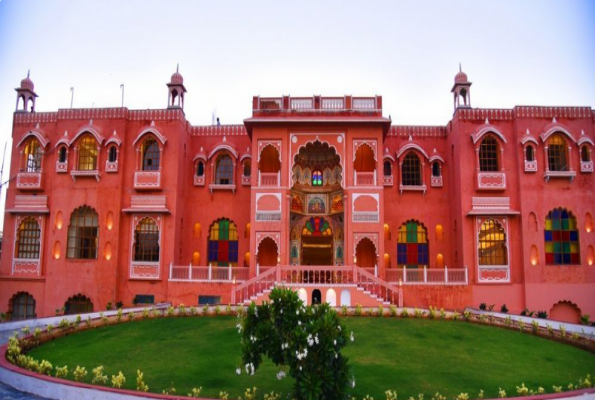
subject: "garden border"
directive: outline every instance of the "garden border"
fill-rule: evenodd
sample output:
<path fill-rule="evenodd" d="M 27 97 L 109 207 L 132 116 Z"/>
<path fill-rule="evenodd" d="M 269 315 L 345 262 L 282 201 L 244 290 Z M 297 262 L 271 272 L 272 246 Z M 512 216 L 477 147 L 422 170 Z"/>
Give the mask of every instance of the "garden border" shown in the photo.
<path fill-rule="evenodd" d="M 185 399 L 190 397 L 136 391 L 127 389 L 119 389 L 106 386 L 94 385 L 54 377 L 31 371 L 13 364 L 6 359 L 8 345 L 3 343 L 0 347 L 0 382 L 21 391 L 53 400 L 124 400 L 161 399 L 166 400 Z M 508 397 L 507 400 L 542 400 L 575 398 L 577 396 L 585 396 L 589 399 L 595 399 L 595 387 L 564 392 L 518 397 Z M 471 318 L 466 319 L 460 314 L 461 322 L 468 322 L 491 326 L 496 328 L 519 329 L 503 325 L 504 319 L 489 312 L 478 313 L 476 309 L 467 309 L 474 312 L 475 321 Z M 545 332 L 541 332 L 541 327 L 535 335 L 545 337 L 551 340 L 557 340 L 593 352 L 594 350 L 566 339 L 552 337 Z M 348 316 L 364 316 L 380 318 L 375 307 L 361 308 L 366 312 L 359 315 L 355 312 Z M 402 318 L 399 313 L 396 317 L 390 314 L 390 310 L 387 306 L 383 312 L 383 317 L 394 318 Z M 397 309 L 399 311 L 406 310 L 411 313 L 408 318 L 416 319 L 413 309 L 406 307 Z M 430 315 L 431 310 L 423 309 L 414 309 L 423 313 L 421 319 L 426 318 Z M 480 315 L 491 316 L 490 321 L 478 320 Z M 194 316 L 218 316 L 207 312 L 199 313 Z M 122 317 L 121 321 L 116 321 L 116 324 L 129 322 L 126 317 Z M 32 334 L 19 339 L 21 340 L 35 338 Z M 341 308 L 337 306 L 336 311 L 342 317 Z M 181 317 L 177 313 L 177 307 L 172 317 Z M 52 338 L 59 335 L 57 328 L 55 335 L 49 334 Z M 101 318 L 94 318 L 93 322 L 101 322 Z M 210 398 L 200 398 L 197 400 L 217 400 Z M 581 337 L 592 343 L 594 339 Z M 441 320 L 440 316 L 436 315 L 433 319 Z M 349 311 L 355 311 L 357 307 L 351 307 Z M 445 313 L 452 318 L 453 312 Z M 111 317 L 117 317 L 117 312 L 114 313 Z M 135 309 L 141 312 L 145 308 Z M 113 321 L 107 325 L 115 325 Z M 236 312 L 235 305 L 232 311 Z M 532 329 L 529 323 L 527 328 Z M 214 307 L 208 307 L 213 311 Z M 76 315 L 70 317 L 76 319 Z M 164 315 L 160 318 L 168 318 Z M 496 323 L 491 319 L 496 319 Z"/>

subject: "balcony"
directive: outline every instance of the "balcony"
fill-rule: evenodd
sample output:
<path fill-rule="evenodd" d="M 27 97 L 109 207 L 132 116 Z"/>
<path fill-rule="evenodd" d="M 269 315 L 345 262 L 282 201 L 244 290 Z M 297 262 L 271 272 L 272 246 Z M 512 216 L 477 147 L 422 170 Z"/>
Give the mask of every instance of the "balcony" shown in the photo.
<path fill-rule="evenodd" d="M 95 178 L 98 183 L 100 180 L 100 174 L 98 170 L 74 170 L 72 171 L 71 172 L 71 176 L 76 183 L 76 178 L 86 178 L 90 177 Z"/>
<path fill-rule="evenodd" d="M 510 283 L 510 270 L 509 266 L 504 266 L 500 265 L 494 266 L 488 266 L 480 265 L 478 269 L 478 283 Z"/>
<path fill-rule="evenodd" d="M 61 162 L 57 161 L 59 162 L 56 162 L 56 172 L 59 173 L 67 173 L 68 165 L 67 161 Z"/>
<path fill-rule="evenodd" d="M 443 177 L 441 176 L 432 176 L 431 179 L 431 187 L 443 187 Z"/>
<path fill-rule="evenodd" d="M 212 196 L 213 192 L 214 191 L 232 191 L 233 194 L 235 194 L 236 186 L 235 184 L 220 184 L 212 183 L 209 185 L 209 189 L 211 193 Z"/>
<path fill-rule="evenodd" d="M 151 280 L 158 280 L 160 277 L 160 262 L 143 262 L 133 261 L 130 265 L 130 279 Z"/>
<path fill-rule="evenodd" d="M 477 172 L 477 190 L 506 190 L 506 176 L 505 172 Z"/>
<path fill-rule="evenodd" d="M 204 186 L 205 184 L 205 175 L 201 175 L 201 176 L 194 175 L 193 182 L 194 182 L 194 186 Z"/>
<path fill-rule="evenodd" d="M 594 169 L 593 165 L 593 161 L 581 161 L 581 172 L 584 173 L 592 173 Z"/>
<path fill-rule="evenodd" d="M 438 269 L 422 268 L 417 269 L 409 268 L 396 268 L 385 270 L 385 280 L 392 284 L 415 285 L 468 285 L 468 273 L 467 268 L 457 269 L 450 268 Z"/>
<path fill-rule="evenodd" d="M 546 170 L 544 174 L 544 176 L 546 183 L 552 178 L 570 179 L 571 183 L 576 176 L 576 171 L 552 171 Z"/>
<path fill-rule="evenodd" d="M 12 266 L 12 275 L 17 276 L 26 277 L 39 276 L 41 275 L 40 260 L 38 259 L 22 259 L 14 258 Z"/>
<path fill-rule="evenodd" d="M 17 189 L 24 190 L 42 190 L 42 172 L 19 172 L 17 175 L 16 185 Z"/>
<path fill-rule="evenodd" d="M 259 170 L 259 186 L 271 186 L 275 187 L 279 186 L 280 182 L 280 171 L 278 172 L 269 173 L 261 172 Z"/>
<path fill-rule="evenodd" d="M 383 178 L 383 185 L 386 186 L 393 186 L 393 176 L 391 175 L 385 175 Z"/>
<path fill-rule="evenodd" d="M 376 171 L 370 172 L 359 172 L 355 170 L 354 171 L 354 177 L 355 185 L 358 186 L 374 186 L 376 182 Z"/>
<path fill-rule="evenodd" d="M 242 186 L 251 186 L 251 176 L 247 176 L 243 175 L 242 174 L 241 181 Z"/>
<path fill-rule="evenodd" d="M 524 162 L 525 168 L 525 172 L 537 172 L 537 162 L 536 160 L 530 161 L 525 160 Z"/>
<path fill-rule="evenodd" d="M 404 191 L 421 192 L 425 195 L 426 190 L 427 192 L 427 187 L 424 183 L 424 185 L 405 185 L 401 184 L 400 183 L 399 188 L 401 195 Z"/>
<path fill-rule="evenodd" d="M 161 190 L 161 171 L 136 171 L 134 177 L 134 188 L 137 190 Z"/>
<path fill-rule="evenodd" d="M 261 97 L 257 96 L 253 98 L 253 115 L 285 112 L 294 113 L 311 113 L 316 112 L 321 113 L 354 112 L 364 113 L 368 115 L 381 116 L 382 110 L 382 96 L 377 96 L 363 97 L 343 96 L 325 97 L 316 95 L 308 97 L 292 97 L 288 96 L 278 97 Z"/>

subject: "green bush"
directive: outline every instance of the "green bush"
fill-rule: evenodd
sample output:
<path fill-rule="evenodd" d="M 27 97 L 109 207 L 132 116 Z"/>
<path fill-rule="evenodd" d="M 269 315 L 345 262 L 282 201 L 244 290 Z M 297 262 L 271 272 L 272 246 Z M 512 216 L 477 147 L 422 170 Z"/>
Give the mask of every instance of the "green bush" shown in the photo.
<path fill-rule="evenodd" d="M 348 343 L 345 328 L 340 321 L 336 312 L 327 303 L 316 306 L 305 306 L 296 293 L 290 289 L 276 288 L 269 295 L 271 301 L 257 307 L 253 302 L 241 322 L 242 348 L 242 363 L 247 373 L 253 374 L 261 364 L 263 356 L 267 356 L 276 365 L 288 368 L 290 374 L 295 380 L 292 396 L 297 400 L 314 399 L 336 400 L 345 398 L 349 379 L 349 366 L 346 358 L 342 356 L 341 349 Z"/>

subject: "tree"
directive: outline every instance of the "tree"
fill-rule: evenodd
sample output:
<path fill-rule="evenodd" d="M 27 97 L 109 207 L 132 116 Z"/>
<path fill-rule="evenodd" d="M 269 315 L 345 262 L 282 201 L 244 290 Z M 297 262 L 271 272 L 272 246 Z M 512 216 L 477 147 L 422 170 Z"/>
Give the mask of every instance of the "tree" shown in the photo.
<path fill-rule="evenodd" d="M 336 312 L 327 304 L 315 306 L 305 306 L 294 291 L 284 288 L 274 288 L 270 294 L 270 302 L 265 302 L 260 306 L 251 304 L 238 327 L 242 336 L 242 360 L 247 373 L 253 374 L 261 364 L 263 355 L 267 356 L 275 364 L 282 367 L 282 371 L 276 376 L 283 377 L 285 368 L 289 368 L 289 374 L 294 378 L 293 397 L 299 400 L 342 400 L 346 398 L 349 371 L 348 360 L 341 353 L 341 349 L 348 343 L 345 328 L 341 323 Z"/>

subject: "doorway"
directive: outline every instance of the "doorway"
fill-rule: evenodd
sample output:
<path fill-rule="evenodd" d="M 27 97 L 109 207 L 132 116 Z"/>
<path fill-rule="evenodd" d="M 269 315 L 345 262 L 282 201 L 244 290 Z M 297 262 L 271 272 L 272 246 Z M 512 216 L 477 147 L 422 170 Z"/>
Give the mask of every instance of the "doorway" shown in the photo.
<path fill-rule="evenodd" d="M 322 298 L 321 291 L 318 289 L 314 289 L 312 293 L 312 305 L 321 304 L 322 300 Z"/>

